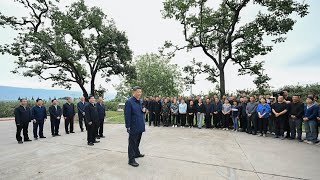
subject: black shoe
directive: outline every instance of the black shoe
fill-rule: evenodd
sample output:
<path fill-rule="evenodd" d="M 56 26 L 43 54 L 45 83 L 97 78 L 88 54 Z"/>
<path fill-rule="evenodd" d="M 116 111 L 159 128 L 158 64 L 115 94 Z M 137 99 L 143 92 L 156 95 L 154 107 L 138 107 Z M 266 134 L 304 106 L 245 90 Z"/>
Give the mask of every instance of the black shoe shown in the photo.
<path fill-rule="evenodd" d="M 284 136 L 280 136 L 280 139 L 283 140 L 286 138 Z"/>
<path fill-rule="evenodd" d="M 105 138 L 105 136 L 101 135 L 100 138 Z"/>
<path fill-rule="evenodd" d="M 34 140 L 38 140 L 38 137 L 34 137 Z"/>
<path fill-rule="evenodd" d="M 94 146 L 94 143 L 91 142 L 87 144 L 90 146 Z"/>
<path fill-rule="evenodd" d="M 134 157 L 136 158 L 141 158 L 145 156 L 144 154 L 140 154 L 136 156 Z"/>
<path fill-rule="evenodd" d="M 55 134 L 55 136 L 62 136 L 59 134 Z"/>
<path fill-rule="evenodd" d="M 81 128 L 81 132 L 84 132 L 83 128 L 82 130 Z"/>
<path fill-rule="evenodd" d="M 129 162 L 128 164 L 134 167 L 138 167 L 140 165 L 136 162 L 129 163 L 131 162 Z"/>
<path fill-rule="evenodd" d="M 95 141 L 92 143 L 100 143 L 100 141 Z"/>
<path fill-rule="evenodd" d="M 40 138 L 47 138 L 44 136 L 40 136 Z"/>
<path fill-rule="evenodd" d="M 23 144 L 23 141 L 18 141 L 18 144 Z"/>
<path fill-rule="evenodd" d="M 100 137 L 96 137 L 96 139 L 100 139 Z"/>
<path fill-rule="evenodd" d="M 28 142 L 33 141 L 29 139 L 25 139 L 27 140 L 24 140 L 24 142 Z"/>
<path fill-rule="evenodd" d="M 275 136 L 274 138 L 279 138 L 279 136 Z"/>
<path fill-rule="evenodd" d="M 72 131 L 72 132 L 69 133 L 76 133 Z"/>
<path fill-rule="evenodd" d="M 68 132 L 66 132 L 66 134 L 71 134 Z"/>

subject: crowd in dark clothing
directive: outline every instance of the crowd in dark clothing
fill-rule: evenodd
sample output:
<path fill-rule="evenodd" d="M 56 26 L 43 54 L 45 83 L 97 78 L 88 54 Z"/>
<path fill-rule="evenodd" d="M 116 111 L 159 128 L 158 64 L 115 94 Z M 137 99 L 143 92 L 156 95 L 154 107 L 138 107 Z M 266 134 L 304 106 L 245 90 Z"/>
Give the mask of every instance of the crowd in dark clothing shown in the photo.
<path fill-rule="evenodd" d="M 19 106 L 15 108 L 14 112 L 15 116 L 15 120 L 17 128 L 16 135 L 16 139 L 20 145 L 23 143 L 21 135 L 21 131 L 23 131 L 24 141 L 31 141 L 28 135 L 28 127 L 30 122 L 33 122 L 33 134 L 35 141 L 39 138 L 45 138 L 43 131 L 44 124 L 47 119 L 47 115 L 46 108 L 43 104 L 42 99 L 37 99 L 36 102 L 37 103 L 34 107 L 30 108 L 28 107 L 26 99 L 21 99 Z M 96 103 L 94 98 L 90 98 L 93 103 L 85 102 L 84 97 L 81 97 L 77 105 L 78 110 L 79 122 L 80 129 L 83 133 L 84 129 L 83 124 L 84 122 L 86 129 L 88 133 L 88 145 L 92 145 L 98 142 L 96 139 L 104 138 L 103 133 L 103 127 L 104 119 L 106 115 L 105 113 L 106 109 L 103 103 L 102 97 L 99 97 Z M 67 102 L 61 107 L 58 105 L 58 101 L 55 99 L 51 100 L 52 104 L 49 108 L 49 114 L 51 126 L 51 133 L 53 137 L 60 136 L 59 131 L 60 121 L 63 116 L 65 123 L 65 130 L 66 134 L 74 133 L 74 117 L 76 113 L 75 106 L 72 102 L 71 98 L 67 98 Z"/>
<path fill-rule="evenodd" d="M 271 136 L 282 139 L 296 139 L 299 141 L 314 144 L 318 143 L 318 135 L 319 131 L 318 127 L 320 120 L 320 109 L 314 96 L 308 96 L 304 103 L 299 95 L 295 95 L 291 97 L 285 93 L 274 97 L 269 95 L 263 96 L 249 96 L 243 95 L 238 97 L 234 96 L 228 97 L 224 95 L 221 99 L 216 96 L 211 97 L 207 96 L 203 97 L 198 96 L 194 97 L 166 97 L 156 96 L 144 97 L 142 104 L 148 110 L 145 114 L 145 121 L 151 126 L 177 127 L 186 128 L 210 128 L 243 132 L 254 135 L 265 136 Z M 303 123 L 306 134 L 305 138 L 302 135 Z M 202 120 L 205 123 L 202 125 Z"/>

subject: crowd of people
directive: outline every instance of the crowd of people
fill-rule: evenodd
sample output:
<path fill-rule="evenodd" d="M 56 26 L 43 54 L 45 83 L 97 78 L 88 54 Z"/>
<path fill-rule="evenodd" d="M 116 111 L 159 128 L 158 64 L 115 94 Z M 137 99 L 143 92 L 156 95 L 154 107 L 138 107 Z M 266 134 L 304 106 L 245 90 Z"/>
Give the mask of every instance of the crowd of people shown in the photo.
<path fill-rule="evenodd" d="M 84 97 L 80 97 L 80 99 L 76 106 L 72 102 L 72 98 L 67 98 L 67 102 L 61 107 L 56 99 L 51 100 L 52 104 L 49 108 L 49 112 L 51 128 L 51 133 L 53 137 L 60 136 L 59 131 L 60 122 L 63 116 L 65 124 L 65 130 L 66 134 L 74 133 L 74 118 L 76 114 L 76 108 L 77 108 L 80 129 L 82 133 L 84 130 L 84 124 L 87 131 L 87 137 L 88 145 L 92 146 L 96 143 L 100 143 L 96 139 L 104 138 L 103 131 L 103 127 L 105 116 L 106 107 L 103 102 L 103 98 L 98 96 L 97 101 L 94 96 L 89 96 L 87 103 Z M 29 123 L 32 122 L 33 126 L 33 135 L 35 140 L 38 140 L 38 138 L 45 138 L 43 131 L 44 124 L 47 119 L 47 111 L 42 99 L 37 99 L 35 107 L 29 108 L 27 99 L 20 99 L 20 105 L 16 107 L 14 111 L 16 127 L 17 127 L 16 135 L 16 139 L 20 145 L 23 143 L 21 135 L 21 131 L 23 131 L 24 142 L 32 141 L 28 135 L 28 131 Z"/>
<path fill-rule="evenodd" d="M 319 142 L 318 139 L 320 120 L 320 109 L 317 103 L 317 97 L 313 95 L 309 95 L 305 100 L 302 100 L 300 95 L 288 96 L 288 91 L 285 90 L 273 96 L 269 95 L 249 96 L 243 94 L 239 97 L 235 96 L 224 96 L 220 99 L 216 94 L 212 97 L 207 96 L 203 97 L 197 96 L 194 98 L 190 97 L 168 97 L 154 96 L 144 97 L 142 104 L 147 110 L 145 113 L 145 121 L 154 126 L 174 127 L 189 128 L 216 128 L 224 130 L 230 130 L 249 133 L 248 134 L 263 136 L 273 136 L 282 140 L 286 138 L 293 140 L 293 139 L 310 144 L 315 144 Z M 305 138 L 302 135 L 303 123 L 306 134 Z"/>

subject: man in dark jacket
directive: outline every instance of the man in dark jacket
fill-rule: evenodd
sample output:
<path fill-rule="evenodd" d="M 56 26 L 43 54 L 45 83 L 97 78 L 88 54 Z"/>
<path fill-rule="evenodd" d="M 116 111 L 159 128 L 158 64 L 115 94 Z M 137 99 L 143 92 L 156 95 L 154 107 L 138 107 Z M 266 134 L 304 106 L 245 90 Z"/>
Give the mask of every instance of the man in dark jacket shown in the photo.
<path fill-rule="evenodd" d="M 15 108 L 14 113 L 15 117 L 15 121 L 17 129 L 16 135 L 16 139 L 20 145 L 21 144 L 23 143 L 21 135 L 21 131 L 23 130 L 24 141 L 31 141 L 28 136 L 28 127 L 32 117 L 31 116 L 31 112 L 29 107 L 27 107 L 27 100 L 25 99 L 20 99 L 20 104 L 19 106 Z"/>
<path fill-rule="evenodd" d="M 128 164 L 134 167 L 138 167 L 140 165 L 135 161 L 135 157 L 136 158 L 144 157 L 144 155 L 140 153 L 139 147 L 142 134 L 145 130 L 144 116 L 143 114 L 146 110 L 146 108 L 143 108 L 140 99 L 142 92 L 140 87 L 134 87 L 133 90 L 133 96 L 129 98 L 125 104 L 124 114 L 125 120 L 125 125 L 127 129 L 128 135 L 129 133 L 128 155 L 129 160 Z"/>
<path fill-rule="evenodd" d="M 87 102 L 85 102 L 85 98 L 82 96 L 81 98 L 80 96 L 80 100 L 77 104 L 78 113 L 79 123 L 80 129 L 82 133 L 84 131 L 83 124 L 84 123 L 86 128 L 87 129 L 86 123 L 83 122 L 85 121 L 85 115 L 84 108 Z"/>
<path fill-rule="evenodd" d="M 154 104 L 154 112 L 153 112 L 155 116 L 155 121 L 154 125 L 157 126 L 161 127 L 160 126 L 160 121 L 161 105 L 161 100 L 157 95 L 156 100 Z"/>
<path fill-rule="evenodd" d="M 46 138 L 43 134 L 43 130 L 44 122 L 45 122 L 47 118 L 46 109 L 43 105 L 43 103 L 42 99 L 37 99 L 36 101 L 37 105 L 34 106 L 31 110 L 32 117 L 33 121 L 33 130 L 34 138 L 37 139 L 38 139 L 38 126 L 39 128 L 39 137 L 42 138 Z"/>
<path fill-rule="evenodd" d="M 97 107 L 99 120 L 97 125 L 96 128 L 96 135 L 98 139 L 103 138 L 105 138 L 105 136 L 103 136 L 103 131 L 104 121 L 106 114 L 106 108 L 103 102 L 103 98 L 102 97 L 98 97 L 98 99 L 96 105 Z"/>
<path fill-rule="evenodd" d="M 240 117 L 241 115 L 240 122 L 241 132 L 248 132 L 247 129 L 247 124 L 248 118 L 246 110 L 247 105 L 248 101 L 248 99 L 245 95 L 245 97 L 243 97 L 243 102 L 241 103 L 240 110 Z"/>
<path fill-rule="evenodd" d="M 292 97 L 292 103 L 289 104 L 289 108 L 288 112 L 290 129 L 291 139 L 295 139 L 296 137 L 296 132 L 297 134 L 297 139 L 300 141 L 302 141 L 301 136 L 302 138 L 302 121 L 303 123 L 302 117 L 304 113 L 304 106 L 300 101 L 300 97 L 296 95 Z"/>
<path fill-rule="evenodd" d="M 222 109 L 222 105 L 218 97 L 215 97 L 214 103 L 213 106 L 213 123 L 215 128 L 220 128 L 221 126 L 221 117 Z"/>
<path fill-rule="evenodd" d="M 207 128 L 211 128 L 212 124 L 212 122 L 211 124 L 213 112 L 214 110 L 213 105 L 210 100 L 209 98 L 206 99 L 205 108 L 205 121 L 204 119 L 206 127 Z"/>
<path fill-rule="evenodd" d="M 95 104 L 95 100 L 94 96 L 89 96 L 89 103 L 86 104 L 85 108 L 85 112 L 86 116 L 85 117 L 85 121 L 87 125 L 87 141 L 89 146 L 93 146 L 95 142 L 96 143 L 98 143 L 101 141 L 96 141 L 95 134 L 96 136 L 95 129 L 95 124 L 97 124 L 99 120 L 99 116 L 97 108 Z"/>
<path fill-rule="evenodd" d="M 51 125 L 51 132 L 53 137 L 56 136 L 60 136 L 59 133 L 59 129 L 60 121 L 62 113 L 61 107 L 58 105 L 58 101 L 55 99 L 52 100 L 52 104 L 49 108 L 49 110 Z"/>
<path fill-rule="evenodd" d="M 150 96 L 149 102 L 148 104 L 149 118 L 149 126 L 151 126 L 151 122 L 153 122 L 154 127 L 155 125 L 155 114 L 153 113 L 154 111 L 154 107 L 155 101 L 153 96 Z"/>
<path fill-rule="evenodd" d="M 72 104 L 72 100 L 69 96 L 67 99 L 67 101 L 63 106 L 63 114 L 65 121 L 65 128 L 66 134 L 73 133 L 74 133 L 74 123 L 75 107 L 73 103 Z M 69 124 L 70 126 L 70 132 L 69 129 Z"/>

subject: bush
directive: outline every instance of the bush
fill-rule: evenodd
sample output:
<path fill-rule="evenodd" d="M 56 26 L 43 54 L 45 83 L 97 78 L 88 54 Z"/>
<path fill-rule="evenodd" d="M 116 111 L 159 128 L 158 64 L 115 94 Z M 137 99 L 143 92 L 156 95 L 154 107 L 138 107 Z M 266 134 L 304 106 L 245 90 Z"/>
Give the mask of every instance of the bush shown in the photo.
<path fill-rule="evenodd" d="M 106 102 L 105 103 L 107 112 L 108 111 L 117 111 L 118 107 L 118 104 L 120 103 L 116 102 L 108 101 Z"/>

